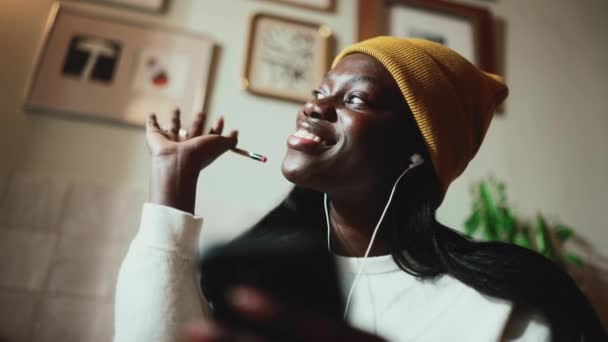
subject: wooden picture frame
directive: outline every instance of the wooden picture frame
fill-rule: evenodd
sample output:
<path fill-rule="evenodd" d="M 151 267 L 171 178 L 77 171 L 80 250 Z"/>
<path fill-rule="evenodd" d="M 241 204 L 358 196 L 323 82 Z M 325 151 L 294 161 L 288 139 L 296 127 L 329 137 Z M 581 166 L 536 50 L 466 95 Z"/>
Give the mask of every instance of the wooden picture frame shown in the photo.
<path fill-rule="evenodd" d="M 488 9 L 476 6 L 459 4 L 443 0 L 358 0 L 358 40 L 365 40 L 380 35 L 389 35 L 404 36 L 391 31 L 391 22 L 390 17 L 396 17 L 390 13 L 399 10 L 409 10 L 411 15 L 428 15 L 435 16 L 439 21 L 443 17 L 446 21 L 458 21 L 470 26 L 472 49 L 470 56 L 466 56 L 468 51 L 458 51 L 458 49 L 446 44 L 469 59 L 481 69 L 488 72 L 497 73 L 497 67 L 494 37 L 494 18 Z"/>
<path fill-rule="evenodd" d="M 257 13 L 251 19 L 244 71 L 241 86 L 252 94 L 297 102 L 307 101 L 311 96 L 311 90 L 317 86 L 327 71 L 335 50 L 332 31 L 325 25 L 283 17 L 265 13 Z"/>
<path fill-rule="evenodd" d="M 337 0 L 265 0 L 299 7 L 318 11 L 325 12 L 334 12 L 335 10 Z M 352 1 L 348 0 L 346 1 Z"/>
<path fill-rule="evenodd" d="M 51 113 L 112 121 L 135 126 L 143 126 L 147 115 L 152 112 L 157 113 L 161 121 L 176 108 L 181 108 L 184 114 L 182 119 L 185 125 L 189 125 L 194 114 L 204 110 L 214 56 L 215 44 L 208 36 L 182 31 L 128 22 L 113 18 L 101 17 L 73 6 L 56 3 L 51 11 L 29 84 L 24 106 L 27 111 Z"/>

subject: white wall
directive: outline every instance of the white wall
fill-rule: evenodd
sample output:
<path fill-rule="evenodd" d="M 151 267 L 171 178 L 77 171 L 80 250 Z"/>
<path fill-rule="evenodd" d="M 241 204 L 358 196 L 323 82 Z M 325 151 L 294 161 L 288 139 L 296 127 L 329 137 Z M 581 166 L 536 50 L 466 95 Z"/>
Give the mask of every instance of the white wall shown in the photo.
<path fill-rule="evenodd" d="M 505 24 L 505 74 L 510 90 L 504 115 L 495 118 L 481 149 L 464 174 L 453 183 L 438 215 L 440 220 L 452 226 L 461 227 L 470 209 L 470 185 L 492 173 L 505 182 L 510 202 L 521 216 L 532 219 L 538 210 L 549 218 L 572 226 L 582 240 L 573 241 L 566 247 L 580 252 L 587 261 L 587 266 L 576 273 L 604 323 L 608 327 L 608 227 L 605 215 L 608 210 L 606 195 L 608 191 L 608 133 L 608 118 L 605 101 L 608 95 L 607 74 L 608 46 L 605 42 L 608 29 L 608 2 L 604 0 L 516 0 L 476 1 L 466 0 L 472 4 L 486 4 Z"/>
<path fill-rule="evenodd" d="M 265 11 L 326 24 L 335 31 L 339 47 L 354 40 L 353 20 L 356 12 L 350 1 L 339 1 L 336 13 L 330 14 L 277 4 L 269 1 L 243 0 L 204 1 L 175 0 L 170 2 L 170 12 L 163 16 L 151 16 L 106 6 L 92 6 L 88 3 L 78 3 L 83 7 L 92 9 L 97 13 L 147 22 L 155 22 L 207 34 L 216 41 L 220 49 L 218 69 L 212 88 L 209 110 L 213 120 L 220 115 L 226 116 L 227 127 L 240 129 L 240 147 L 268 155 L 269 162 L 263 165 L 239 156 L 227 155 L 205 170 L 200 180 L 198 209 L 206 218 L 208 234 L 220 237 L 231 235 L 252 223 L 283 198 L 291 185 L 281 177 L 279 167 L 285 148 L 285 139 L 293 129 L 299 104 L 271 100 L 250 95 L 239 88 L 244 60 L 249 15 L 257 11 Z M 147 187 L 149 163 L 142 130 L 114 125 L 42 115 L 25 115 L 21 108 L 26 81 L 38 42 L 41 38 L 44 21 L 52 0 L 25 1 L 9 0 L 2 3 L 3 44 L 10 55 L 2 58 L 3 67 L 8 66 L 9 73 L 4 75 L 0 86 L 4 93 L 2 97 L 3 127 L 7 128 L 7 135 L 3 136 L 2 152 L 9 153 L 2 166 L 14 167 L 21 172 L 50 175 L 63 181 L 79 180 Z M 6 39 L 18 36 L 20 41 Z M 14 141 L 20 141 L 19 148 Z"/>
<path fill-rule="evenodd" d="M 608 190 L 608 182 L 604 177 L 608 168 L 608 133 L 608 117 L 605 113 L 604 98 L 608 93 L 605 77 L 608 46 L 603 42 L 608 31 L 608 2 L 602 0 L 468 1 L 468 3 L 487 5 L 506 24 L 505 73 L 511 92 L 503 115 L 495 119 L 480 152 L 464 175 L 455 182 L 440 213 L 440 219 L 458 228 L 469 210 L 468 184 L 491 173 L 506 181 L 511 200 L 523 214 L 530 215 L 539 209 L 572 225 L 598 248 L 608 246 L 608 230 L 601 213 L 608 208 L 604 195 Z M 290 186 L 280 175 L 279 164 L 284 151 L 283 138 L 291 131 L 298 104 L 276 101 L 250 95 L 238 88 L 243 63 L 248 16 L 258 9 L 325 23 L 335 31 L 339 48 L 355 40 L 354 19 L 357 15 L 353 0 L 339 0 L 336 14 L 327 14 L 280 5 L 267 1 L 246 0 L 208 1 L 174 0 L 167 16 L 151 16 L 106 6 L 97 7 L 82 5 L 100 13 L 147 22 L 157 22 L 208 34 L 217 41 L 221 49 L 217 77 L 213 84 L 209 108 L 212 116 L 225 115 L 229 127 L 241 129 L 240 146 L 269 155 L 270 163 L 261 165 L 237 156 L 227 155 L 203 173 L 199 194 L 202 200 L 199 207 L 211 223 L 236 227 L 234 223 L 222 223 L 212 202 L 217 202 L 258 213 L 279 200 Z M 25 115 L 21 109 L 26 82 L 51 0 L 22 1 L 4 0 L 2 6 L 2 62 L 0 106 L 1 110 L 3 167 L 68 179 L 79 179 L 122 184 L 147 185 L 148 161 L 141 130 L 43 115 Z"/>
<path fill-rule="evenodd" d="M 454 183 L 440 212 L 440 219 L 455 226 L 461 225 L 469 211 L 469 187 L 474 181 L 493 173 L 507 184 L 508 195 L 518 212 L 530 218 L 539 210 L 574 227 L 579 234 L 604 255 L 608 255 L 608 227 L 603 213 L 607 212 L 608 172 L 608 118 L 605 102 L 608 92 L 607 76 L 608 46 L 605 35 L 608 30 L 608 2 L 601 0 L 572 1 L 538 0 L 487 1 L 493 12 L 505 21 L 505 74 L 510 90 L 505 113 L 494 120 L 481 150 L 462 177 Z M 481 1 L 467 1 L 477 4 Z"/>
<path fill-rule="evenodd" d="M 608 30 L 608 2 L 604 0 L 515 0 L 477 1 L 467 2 L 490 7 L 505 23 L 506 77 L 511 90 L 504 114 L 494 120 L 482 149 L 463 176 L 454 183 L 439 214 L 440 219 L 451 226 L 460 227 L 470 208 L 468 189 L 470 184 L 489 174 L 494 174 L 505 181 L 511 201 L 521 214 L 531 216 L 538 210 L 575 227 L 578 233 L 604 255 L 608 255 L 608 231 L 604 214 L 608 212 L 606 171 L 608 167 L 608 116 L 605 108 L 608 86 L 605 82 L 608 47 L 605 35 Z M 245 0 L 172 0 L 169 14 L 153 16 L 107 6 L 80 5 L 98 13 L 140 21 L 164 24 L 210 35 L 221 48 L 217 77 L 213 83 L 209 109 L 213 116 L 226 115 L 228 127 L 241 130 L 240 146 L 267 155 L 271 161 L 264 165 L 233 155 L 224 156 L 204 172 L 199 187 L 198 211 L 206 217 L 205 237 L 213 239 L 231 236 L 253 222 L 282 198 L 291 186 L 280 176 L 279 165 L 285 148 L 284 139 L 291 132 L 298 105 L 252 96 L 238 88 L 242 70 L 248 17 L 253 11 L 262 10 L 325 23 L 335 31 L 339 48 L 354 41 L 356 11 L 353 0 L 339 0 L 336 14 L 325 14 L 277 4 L 269 1 Z M 142 130 L 122 126 L 47 115 L 29 115 L 22 112 L 23 94 L 52 0 L 3 0 L 0 4 L 0 119 L 2 130 L 0 136 L 0 194 L 9 171 L 52 180 L 60 188 L 76 182 L 142 189 L 147 188 L 149 163 Z"/>
<path fill-rule="evenodd" d="M 137 225 L 139 212 L 148 183 L 149 163 L 142 130 L 111 124 L 40 114 L 24 114 L 22 106 L 27 81 L 52 0 L 1 0 L 0 6 L 0 122 L 2 129 L 0 136 L 0 308 L 0 340 L 65 340 L 68 336 L 74 340 L 109 341 L 112 331 L 112 300 L 114 283 L 118 266 Z M 354 41 L 353 19 L 356 13 L 349 1 L 341 1 L 335 14 L 324 14 L 265 1 L 249 0 L 171 0 L 167 15 L 149 15 L 110 6 L 95 6 L 88 2 L 70 1 L 99 14 L 176 27 L 207 34 L 217 41 L 220 51 L 218 70 L 212 88 L 209 110 L 213 117 L 225 114 L 228 127 L 240 129 L 240 146 L 267 155 L 270 161 L 266 165 L 235 155 L 227 155 L 205 170 L 199 185 L 198 212 L 205 216 L 204 240 L 211 241 L 233 236 L 250 225 L 282 199 L 291 185 L 280 176 L 279 166 L 285 147 L 285 137 L 293 131 L 298 104 L 270 100 L 250 95 L 239 88 L 249 16 L 261 10 L 327 24 L 334 29 L 340 45 Z"/>

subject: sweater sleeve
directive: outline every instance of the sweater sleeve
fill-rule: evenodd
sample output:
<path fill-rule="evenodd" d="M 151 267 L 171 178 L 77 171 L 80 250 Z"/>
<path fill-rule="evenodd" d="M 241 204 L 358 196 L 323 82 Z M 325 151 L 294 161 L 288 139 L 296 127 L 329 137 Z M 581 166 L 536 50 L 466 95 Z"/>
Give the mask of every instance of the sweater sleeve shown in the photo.
<path fill-rule="evenodd" d="M 207 310 L 199 293 L 195 270 L 195 255 L 203 219 L 169 207 L 147 203 L 144 206 L 139 231 L 131 243 L 128 251 L 119 271 L 115 299 L 115 323 L 114 342 L 141 341 L 158 342 L 179 341 L 183 339 L 184 326 L 193 320 L 203 317 Z"/>

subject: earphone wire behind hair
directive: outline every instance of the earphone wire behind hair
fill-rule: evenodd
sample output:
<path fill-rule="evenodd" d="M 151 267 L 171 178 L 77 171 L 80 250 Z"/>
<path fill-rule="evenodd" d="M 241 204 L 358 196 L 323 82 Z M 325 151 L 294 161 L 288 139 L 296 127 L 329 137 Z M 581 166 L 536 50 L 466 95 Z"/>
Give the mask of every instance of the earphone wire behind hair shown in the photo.
<path fill-rule="evenodd" d="M 348 294 L 344 311 L 344 319 L 346 319 L 354 290 L 361 275 L 364 270 L 365 263 L 368 257 L 374 242 L 376 235 L 388 209 L 392 201 L 396 189 L 399 182 L 407 172 L 419 166 L 424 163 L 424 160 L 420 154 L 415 153 L 410 158 L 410 164 L 399 176 L 394 183 L 390 195 L 379 220 L 374 229 L 362 261 L 351 286 Z M 327 236 L 328 250 L 331 254 L 331 225 L 329 217 L 327 194 L 325 192 L 324 197 L 324 208 L 327 227 Z"/>

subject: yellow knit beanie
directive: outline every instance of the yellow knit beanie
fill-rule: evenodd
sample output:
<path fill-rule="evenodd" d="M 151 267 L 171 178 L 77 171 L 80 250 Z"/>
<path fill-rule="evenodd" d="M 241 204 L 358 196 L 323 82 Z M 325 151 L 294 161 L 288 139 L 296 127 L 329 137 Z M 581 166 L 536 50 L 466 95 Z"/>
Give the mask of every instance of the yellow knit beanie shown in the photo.
<path fill-rule="evenodd" d="M 433 163 L 434 169 L 440 181 L 442 199 L 451 182 L 461 174 L 479 149 L 497 106 L 507 97 L 508 89 L 500 77 L 480 70 L 457 53 L 443 45 L 420 39 L 407 39 L 392 37 L 377 37 L 348 46 L 334 60 L 332 68 L 346 55 L 354 53 L 363 53 L 373 57 L 383 64 L 395 80 L 412 112 L 415 121 L 421 133 Z"/>

